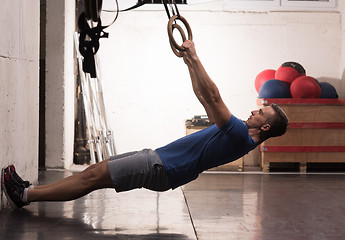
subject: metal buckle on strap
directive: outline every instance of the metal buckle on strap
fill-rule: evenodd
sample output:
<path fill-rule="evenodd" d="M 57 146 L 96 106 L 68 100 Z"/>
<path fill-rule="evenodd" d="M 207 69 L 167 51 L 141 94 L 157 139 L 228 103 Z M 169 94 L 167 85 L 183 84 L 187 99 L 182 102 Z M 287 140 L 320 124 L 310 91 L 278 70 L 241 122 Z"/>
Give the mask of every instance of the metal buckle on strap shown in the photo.
<path fill-rule="evenodd" d="M 172 0 L 172 2 L 169 0 L 162 0 L 167 14 L 169 19 L 172 18 L 170 17 L 176 15 L 180 17 L 179 11 L 178 10 L 177 5 L 175 0 Z M 169 5 L 170 5 L 171 13 L 170 15 L 170 12 L 168 6 Z M 174 9 L 173 7 L 174 5 Z M 176 13 L 174 12 L 176 11 Z M 175 8 L 175 11 L 174 10 Z"/>

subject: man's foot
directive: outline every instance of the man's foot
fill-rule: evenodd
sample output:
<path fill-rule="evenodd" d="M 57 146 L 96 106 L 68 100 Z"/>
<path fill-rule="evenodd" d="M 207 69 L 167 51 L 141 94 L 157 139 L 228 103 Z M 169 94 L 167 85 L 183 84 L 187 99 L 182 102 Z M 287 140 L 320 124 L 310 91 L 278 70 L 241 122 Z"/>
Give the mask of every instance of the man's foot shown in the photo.
<path fill-rule="evenodd" d="M 23 185 L 26 189 L 27 188 L 31 185 L 33 185 L 28 181 L 24 181 L 16 172 L 14 165 L 11 165 L 6 168 L 5 167 L 5 171 L 9 172 L 18 183 Z"/>
<path fill-rule="evenodd" d="M 1 181 L 3 189 L 10 205 L 14 208 L 20 208 L 29 204 L 22 201 L 22 197 L 24 192 L 25 187 L 21 184 L 17 182 L 8 168 L 4 168 L 3 170 L 2 168 L 2 177 Z"/>

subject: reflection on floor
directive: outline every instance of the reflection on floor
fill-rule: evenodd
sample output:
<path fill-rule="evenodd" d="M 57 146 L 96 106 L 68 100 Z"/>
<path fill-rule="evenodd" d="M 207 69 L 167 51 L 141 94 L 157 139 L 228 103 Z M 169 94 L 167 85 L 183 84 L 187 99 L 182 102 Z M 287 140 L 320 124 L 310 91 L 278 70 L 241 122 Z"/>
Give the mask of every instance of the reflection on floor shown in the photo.
<path fill-rule="evenodd" d="M 117 194 L 114 190 L 109 189 L 96 191 L 76 201 L 47 203 L 33 203 L 25 208 L 17 210 L 5 209 L 0 212 L 0 239 L 50 240 L 59 239 L 87 240 L 92 239 L 151 239 L 155 240 L 168 239 L 199 239 L 204 240 L 221 239 L 252 240 L 331 239 L 342 239 L 345 235 L 345 174 L 310 174 L 306 175 L 292 174 L 234 173 L 228 174 L 215 174 L 211 173 L 201 175 L 197 180 L 179 189 L 162 193 L 140 190 Z M 40 172 L 40 183 L 47 183 L 72 174 L 70 171 L 56 171 L 51 170 Z"/>

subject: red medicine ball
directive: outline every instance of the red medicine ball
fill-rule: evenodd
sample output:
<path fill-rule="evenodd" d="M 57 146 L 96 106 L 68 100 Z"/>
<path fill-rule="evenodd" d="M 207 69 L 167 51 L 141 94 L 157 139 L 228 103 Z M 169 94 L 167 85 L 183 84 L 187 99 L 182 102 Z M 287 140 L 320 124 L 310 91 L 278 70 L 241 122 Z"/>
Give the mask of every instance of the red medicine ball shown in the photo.
<path fill-rule="evenodd" d="M 268 69 L 264 70 L 258 74 L 255 80 L 255 87 L 257 92 L 259 92 L 260 89 L 262 84 L 268 80 L 275 79 L 275 75 L 276 71 L 272 69 Z"/>
<path fill-rule="evenodd" d="M 285 82 L 289 84 L 289 85 L 297 78 L 301 76 L 305 75 L 305 70 L 301 64 L 294 62 L 284 62 L 277 70 L 275 76 L 275 78 Z"/>
<path fill-rule="evenodd" d="M 302 76 L 300 77 L 299 77 L 293 81 L 290 87 L 291 94 L 293 98 L 320 98 L 321 94 L 321 89 L 320 85 L 316 79 L 312 77 L 308 76 Z"/>

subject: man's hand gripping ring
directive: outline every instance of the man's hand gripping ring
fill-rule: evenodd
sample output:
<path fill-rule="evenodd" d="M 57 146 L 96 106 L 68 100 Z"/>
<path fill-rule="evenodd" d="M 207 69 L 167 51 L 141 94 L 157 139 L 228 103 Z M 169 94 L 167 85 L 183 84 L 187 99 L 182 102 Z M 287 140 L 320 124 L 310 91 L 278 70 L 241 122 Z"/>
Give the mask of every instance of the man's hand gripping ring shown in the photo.
<path fill-rule="evenodd" d="M 190 27 L 186 19 L 181 16 L 175 15 L 169 19 L 168 26 L 168 33 L 170 44 L 171 47 L 175 55 L 179 57 L 183 57 L 183 55 L 181 52 L 181 51 L 185 51 L 183 47 L 182 49 L 182 46 L 178 45 L 174 38 L 173 33 L 173 31 L 175 28 L 180 32 L 183 42 L 186 40 L 186 36 L 181 26 L 175 23 L 174 25 L 173 22 L 177 19 L 181 21 L 182 21 L 186 28 L 188 33 L 188 40 L 192 40 L 192 32 Z"/>

